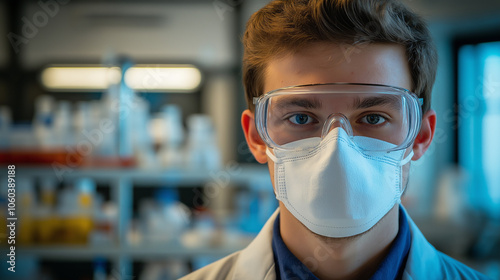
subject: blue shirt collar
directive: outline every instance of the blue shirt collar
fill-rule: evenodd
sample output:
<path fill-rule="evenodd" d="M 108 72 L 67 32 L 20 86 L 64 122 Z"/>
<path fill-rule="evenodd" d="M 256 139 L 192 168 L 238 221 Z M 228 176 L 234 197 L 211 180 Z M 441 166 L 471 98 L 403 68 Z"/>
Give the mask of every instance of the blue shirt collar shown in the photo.
<path fill-rule="evenodd" d="M 274 223 L 273 231 L 272 246 L 274 258 L 275 266 L 276 278 L 277 280 L 300 279 L 307 279 L 320 280 L 288 249 L 283 240 L 281 236 L 280 229 L 280 215 L 279 213 Z"/>
<path fill-rule="evenodd" d="M 399 231 L 392 245 L 388 254 L 382 262 L 377 270 L 370 280 L 391 279 L 401 279 L 408 255 L 411 242 L 411 234 L 409 230 L 409 225 L 405 214 L 400 206 L 399 213 Z M 280 280 L 295 279 L 319 279 L 289 250 L 286 246 L 281 236 L 279 224 L 280 216 L 279 214 L 274 223 L 272 243 L 276 275 L 276 279 Z"/>

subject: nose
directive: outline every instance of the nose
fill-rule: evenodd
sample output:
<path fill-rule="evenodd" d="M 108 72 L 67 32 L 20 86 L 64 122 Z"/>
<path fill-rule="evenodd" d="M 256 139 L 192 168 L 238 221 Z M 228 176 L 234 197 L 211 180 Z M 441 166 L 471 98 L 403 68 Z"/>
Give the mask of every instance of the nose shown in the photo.
<path fill-rule="evenodd" d="M 327 119 L 324 124 L 322 132 L 322 138 L 326 137 L 326 136 L 329 132 L 335 128 L 342 128 L 351 138 L 353 135 L 352 128 L 349 121 L 346 116 L 340 113 L 334 113 L 330 115 L 329 115 Z"/>

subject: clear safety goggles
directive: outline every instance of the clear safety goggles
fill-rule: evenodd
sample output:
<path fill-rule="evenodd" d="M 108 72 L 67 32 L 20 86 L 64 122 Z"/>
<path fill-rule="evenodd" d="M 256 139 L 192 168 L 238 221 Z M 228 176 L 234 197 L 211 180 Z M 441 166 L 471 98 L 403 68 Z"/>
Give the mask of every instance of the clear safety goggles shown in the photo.
<path fill-rule="evenodd" d="M 381 140 L 393 144 L 390 149 L 383 145 L 379 148 L 373 147 L 368 148 L 360 147 L 365 150 L 384 151 L 388 152 L 407 148 L 414 140 L 420 128 L 422 99 L 406 89 L 390 86 L 370 84 L 336 83 L 315 84 L 295 86 L 277 89 L 255 98 L 253 102 L 256 106 L 255 116 L 256 126 L 259 134 L 269 147 L 284 150 L 298 149 L 297 145 L 286 145 L 293 142 L 309 138 L 318 137 L 322 139 L 333 129 L 337 127 L 343 128 L 351 138 L 358 136 L 368 137 Z"/>

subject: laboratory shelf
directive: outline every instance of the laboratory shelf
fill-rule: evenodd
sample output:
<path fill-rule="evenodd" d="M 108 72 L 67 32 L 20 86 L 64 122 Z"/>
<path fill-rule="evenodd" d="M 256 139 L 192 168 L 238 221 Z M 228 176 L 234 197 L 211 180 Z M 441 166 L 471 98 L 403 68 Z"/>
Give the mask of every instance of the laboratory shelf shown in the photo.
<path fill-rule="evenodd" d="M 135 168 L 106 168 L 88 167 L 69 169 L 63 172 L 59 171 L 60 176 L 52 167 L 23 166 L 19 166 L 16 171 L 18 177 L 42 178 L 51 177 L 62 180 L 70 180 L 84 177 L 88 177 L 98 182 L 107 182 L 118 179 L 130 181 L 136 186 L 166 186 L 187 187 L 198 186 L 208 182 L 214 182 L 222 184 L 235 185 L 244 185 L 259 188 L 259 185 L 263 184 L 263 188 L 269 186 L 270 182 L 267 166 L 252 164 L 232 164 L 216 170 L 188 168 L 153 168 L 149 169 Z"/>
<path fill-rule="evenodd" d="M 18 251 L 19 255 L 32 256 L 39 259 L 74 260 L 92 260 L 98 257 L 104 257 L 110 259 L 119 271 L 131 272 L 133 261 L 145 261 L 162 259 L 191 260 L 200 257 L 220 258 L 243 248 L 249 243 L 251 239 L 245 239 L 241 242 L 226 244 L 224 242 L 215 244 L 211 243 L 202 247 L 190 248 L 180 245 L 149 243 L 137 245 L 129 245 L 127 235 L 133 214 L 133 189 L 144 187 L 169 187 L 173 188 L 198 187 L 212 188 L 212 193 L 228 188 L 245 188 L 253 192 L 266 192 L 272 195 L 273 190 L 267 166 L 254 164 L 241 164 L 234 162 L 215 170 L 191 168 L 146 168 L 133 167 L 129 168 L 86 166 L 57 170 L 50 166 L 16 166 L 16 179 L 25 178 L 33 180 L 51 179 L 66 183 L 82 178 L 89 178 L 98 183 L 110 186 L 110 199 L 117 203 L 119 216 L 117 218 L 115 242 L 101 245 L 70 246 L 64 245 L 43 245 L 20 247 Z"/>
<path fill-rule="evenodd" d="M 123 246 L 112 246 L 108 245 L 104 246 L 44 246 L 20 247 L 17 252 L 21 256 L 35 256 L 43 259 L 52 260 L 76 260 L 91 261 L 96 258 L 108 258 L 110 259 L 122 257 L 130 258 L 137 261 L 145 261 L 163 259 L 174 259 L 178 260 L 183 259 L 187 260 L 201 256 L 222 257 L 244 248 L 248 244 L 233 245 L 211 246 L 191 248 L 180 246 L 176 246 L 157 244 L 159 245 Z"/>

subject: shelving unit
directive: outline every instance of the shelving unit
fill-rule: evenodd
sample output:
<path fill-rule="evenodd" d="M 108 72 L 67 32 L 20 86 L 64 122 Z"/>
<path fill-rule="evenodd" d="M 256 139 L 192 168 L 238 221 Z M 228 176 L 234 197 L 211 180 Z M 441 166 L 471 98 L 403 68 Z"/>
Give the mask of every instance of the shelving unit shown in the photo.
<path fill-rule="evenodd" d="M 162 258 L 172 258 L 189 260 L 194 257 L 201 256 L 218 256 L 222 257 L 241 249 L 246 245 L 242 243 L 241 246 L 226 246 L 226 245 L 214 247 L 207 246 L 194 248 L 188 248 L 181 246 L 155 246 L 151 245 L 123 246 L 101 246 L 97 247 L 75 246 L 45 246 L 21 247 L 18 252 L 21 255 L 30 255 L 39 257 L 45 259 L 53 259 L 58 260 L 62 259 L 73 260 L 91 260 L 98 256 L 112 259 L 122 257 L 132 258 L 136 260 L 146 260 Z"/>
<path fill-rule="evenodd" d="M 103 183 L 110 186 L 111 199 L 117 203 L 119 212 L 116 231 L 118 235 L 114 244 L 71 246 L 60 245 L 20 246 L 18 250 L 19 256 L 33 256 L 38 259 L 51 260 L 92 260 L 96 257 L 109 259 L 118 270 L 131 276 L 133 261 L 142 261 L 163 259 L 190 260 L 198 256 L 223 257 L 246 246 L 251 240 L 251 236 L 236 242 L 192 248 L 185 247 L 179 243 L 158 244 L 154 243 L 134 244 L 128 244 L 126 236 L 133 213 L 133 188 L 138 188 L 146 186 L 169 187 L 181 188 L 203 186 L 211 182 L 213 187 L 224 189 L 237 187 L 259 192 L 265 191 L 272 193 L 272 188 L 267 167 L 249 164 L 238 164 L 234 163 L 217 170 L 199 170 L 178 168 L 166 169 L 112 168 L 77 168 L 65 173 L 62 178 L 58 178 L 55 171 L 50 167 L 18 167 L 15 172 L 18 178 L 30 178 L 37 180 L 48 178 L 69 181 L 80 178 L 91 178 L 97 183 Z"/>

